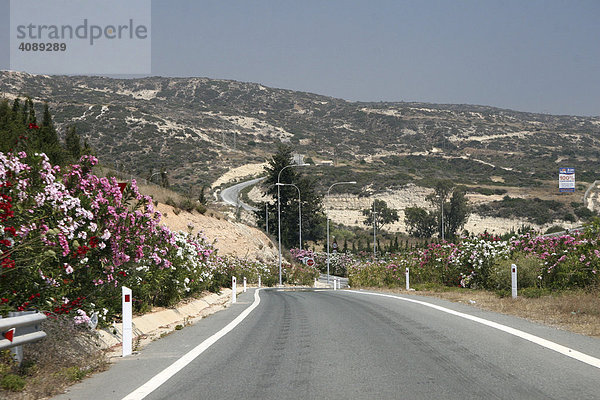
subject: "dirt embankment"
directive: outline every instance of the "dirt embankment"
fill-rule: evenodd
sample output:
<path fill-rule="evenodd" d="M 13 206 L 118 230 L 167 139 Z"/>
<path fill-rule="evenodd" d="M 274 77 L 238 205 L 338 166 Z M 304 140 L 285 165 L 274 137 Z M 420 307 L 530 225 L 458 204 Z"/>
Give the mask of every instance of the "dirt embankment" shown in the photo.
<path fill-rule="evenodd" d="M 162 214 L 161 223 L 174 231 L 183 231 L 188 232 L 191 228 L 194 233 L 202 232 L 215 246 L 221 254 L 233 255 L 243 259 L 254 260 L 262 262 L 274 262 L 277 258 L 275 247 L 269 238 L 260 230 L 241 223 L 230 221 L 224 218 L 211 217 L 194 212 L 179 211 L 176 215 L 175 208 L 160 202 L 157 208 Z"/>

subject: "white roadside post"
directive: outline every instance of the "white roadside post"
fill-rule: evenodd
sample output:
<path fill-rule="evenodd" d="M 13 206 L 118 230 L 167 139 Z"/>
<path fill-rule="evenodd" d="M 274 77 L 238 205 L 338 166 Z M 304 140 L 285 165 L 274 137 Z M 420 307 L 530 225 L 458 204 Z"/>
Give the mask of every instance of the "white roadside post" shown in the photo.
<path fill-rule="evenodd" d="M 259 274 L 258 279 L 258 288 L 261 288 L 261 277 Z"/>
<path fill-rule="evenodd" d="M 243 291 L 244 293 L 247 292 L 247 280 L 245 276 L 243 279 Z"/>
<path fill-rule="evenodd" d="M 512 297 L 513 299 L 517 298 L 517 267 L 514 263 L 511 266 L 511 279 Z"/>
<path fill-rule="evenodd" d="M 409 269 L 410 268 L 406 267 L 405 275 L 406 287 L 407 292 L 410 288 L 410 284 Z"/>
<path fill-rule="evenodd" d="M 236 303 L 236 290 L 237 292 L 236 283 L 236 276 L 232 277 L 232 297 L 231 304 Z"/>
<path fill-rule="evenodd" d="M 132 289 L 122 286 L 122 356 L 124 357 L 132 354 L 132 342 L 133 338 L 132 333 Z"/>

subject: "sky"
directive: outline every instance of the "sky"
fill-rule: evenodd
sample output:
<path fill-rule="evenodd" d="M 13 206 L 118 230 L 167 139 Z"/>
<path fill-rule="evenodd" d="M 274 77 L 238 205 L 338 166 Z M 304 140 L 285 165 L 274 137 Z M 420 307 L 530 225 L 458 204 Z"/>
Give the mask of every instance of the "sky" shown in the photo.
<path fill-rule="evenodd" d="M 521 111 L 590 116 L 600 116 L 600 1 L 559 0 L 360 0 L 294 0 L 152 0 L 151 75 L 174 77 L 204 77 L 260 83 L 272 87 L 311 92 L 353 101 L 406 101 L 487 105 Z M 9 0 L 0 0 L 0 69 L 9 69 Z"/>

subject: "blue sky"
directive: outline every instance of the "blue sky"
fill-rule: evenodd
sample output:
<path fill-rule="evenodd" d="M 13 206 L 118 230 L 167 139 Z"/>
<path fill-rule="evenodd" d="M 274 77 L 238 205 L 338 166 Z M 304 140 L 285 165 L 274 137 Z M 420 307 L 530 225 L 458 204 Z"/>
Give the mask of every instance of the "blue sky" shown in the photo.
<path fill-rule="evenodd" d="M 421 0 L 417 1 L 267 0 L 245 1 L 239 0 L 153 0 L 152 5 L 152 75 L 169 76 L 195 76 L 255 82 L 274 87 L 305 91 L 357 101 L 413 101 L 488 105 L 523 111 L 600 116 L 600 1 L 512 0 Z M 8 0 L 0 0 L 0 68 L 8 70 Z"/>

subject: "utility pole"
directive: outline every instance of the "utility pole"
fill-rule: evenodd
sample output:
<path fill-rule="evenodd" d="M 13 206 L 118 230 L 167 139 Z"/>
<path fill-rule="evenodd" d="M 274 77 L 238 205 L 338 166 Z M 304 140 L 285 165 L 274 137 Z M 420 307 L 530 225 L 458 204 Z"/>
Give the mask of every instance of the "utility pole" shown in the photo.
<path fill-rule="evenodd" d="M 376 217 L 377 213 L 375 207 L 375 201 L 374 199 L 373 206 L 373 255 L 374 261 L 376 258 Z"/>

